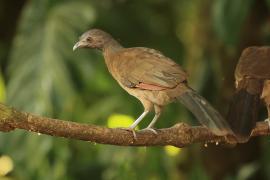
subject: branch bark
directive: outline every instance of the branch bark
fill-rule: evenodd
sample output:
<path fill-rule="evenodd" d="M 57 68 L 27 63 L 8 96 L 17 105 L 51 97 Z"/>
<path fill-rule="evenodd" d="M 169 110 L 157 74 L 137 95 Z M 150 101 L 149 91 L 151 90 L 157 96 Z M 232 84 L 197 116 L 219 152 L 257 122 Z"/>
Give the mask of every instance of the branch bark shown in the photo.
<path fill-rule="evenodd" d="M 135 140 L 132 132 L 119 128 L 109 128 L 92 125 L 54 119 L 43 117 L 29 113 L 19 111 L 1 104 L 0 105 L 0 131 L 5 132 L 9 132 L 18 129 L 22 129 L 33 132 L 45 134 L 58 137 L 62 137 L 98 143 L 103 144 L 107 144 L 123 146 L 159 146 L 170 145 L 178 147 L 183 147 L 195 143 L 225 143 L 234 144 L 235 142 L 229 137 L 225 137 L 217 136 L 210 132 L 207 128 L 199 126 L 192 127 L 184 123 L 180 123 L 168 128 L 158 129 L 156 134 L 149 131 L 142 131 L 136 132 L 137 137 Z M 258 122 L 252 133 L 251 137 L 258 136 L 263 136 L 270 135 L 269 125 L 268 122 Z"/>

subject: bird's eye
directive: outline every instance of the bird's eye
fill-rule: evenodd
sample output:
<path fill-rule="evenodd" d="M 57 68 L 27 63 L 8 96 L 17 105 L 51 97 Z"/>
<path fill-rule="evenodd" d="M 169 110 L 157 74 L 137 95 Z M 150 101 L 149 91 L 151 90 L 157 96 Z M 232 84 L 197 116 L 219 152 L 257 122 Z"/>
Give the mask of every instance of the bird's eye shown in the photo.
<path fill-rule="evenodd" d="M 89 37 L 88 36 L 86 40 L 89 42 L 93 41 L 93 38 Z"/>

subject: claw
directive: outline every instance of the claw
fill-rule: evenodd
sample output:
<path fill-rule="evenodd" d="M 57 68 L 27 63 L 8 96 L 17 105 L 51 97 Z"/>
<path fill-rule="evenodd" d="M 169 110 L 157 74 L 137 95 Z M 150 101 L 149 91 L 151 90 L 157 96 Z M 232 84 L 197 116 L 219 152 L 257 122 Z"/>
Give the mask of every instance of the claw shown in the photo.
<path fill-rule="evenodd" d="M 154 129 L 150 127 L 148 127 L 139 131 L 150 131 L 154 133 L 156 135 L 158 135 L 158 132 Z"/>
<path fill-rule="evenodd" d="M 132 132 L 133 136 L 134 139 L 137 140 L 136 130 L 135 132 L 134 128 L 130 128 L 130 127 L 125 128 L 119 127 L 121 128 L 117 128 L 119 129 L 127 131 Z"/>
<path fill-rule="evenodd" d="M 265 118 L 265 122 L 267 122 L 270 129 L 270 118 L 269 116 L 266 120 Z"/>

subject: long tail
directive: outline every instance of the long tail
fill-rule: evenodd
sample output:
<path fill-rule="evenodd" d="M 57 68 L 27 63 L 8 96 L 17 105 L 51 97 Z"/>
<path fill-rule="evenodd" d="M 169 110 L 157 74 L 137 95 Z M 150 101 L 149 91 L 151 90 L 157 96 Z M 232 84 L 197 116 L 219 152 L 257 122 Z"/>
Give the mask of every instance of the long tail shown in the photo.
<path fill-rule="evenodd" d="M 192 89 L 189 89 L 189 90 L 178 97 L 177 98 L 180 102 L 190 110 L 199 121 L 202 125 L 204 125 L 210 129 L 214 134 L 221 136 L 232 134 L 232 132 L 229 126 L 225 120 L 220 114 L 220 113 L 211 106 L 209 102 Z"/>
<path fill-rule="evenodd" d="M 258 118 L 259 107 L 260 99 L 260 95 L 258 94 L 250 94 L 246 89 L 242 89 L 237 92 L 234 95 L 230 105 L 227 117 L 228 121 L 229 124 L 233 131 L 236 136 L 236 139 L 240 142 L 245 142 L 249 139 L 251 132 L 255 125 Z"/>

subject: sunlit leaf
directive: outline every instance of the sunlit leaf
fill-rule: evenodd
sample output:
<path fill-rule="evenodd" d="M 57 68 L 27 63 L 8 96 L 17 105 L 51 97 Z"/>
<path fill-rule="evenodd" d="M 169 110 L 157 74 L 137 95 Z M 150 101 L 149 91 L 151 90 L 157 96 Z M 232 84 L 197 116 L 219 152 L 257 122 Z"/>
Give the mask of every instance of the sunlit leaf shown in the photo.
<path fill-rule="evenodd" d="M 239 169 L 237 176 L 237 179 L 250 179 L 259 169 L 260 165 L 258 163 L 254 163 L 255 162 L 251 163 L 245 164 Z"/>
<path fill-rule="evenodd" d="M 165 146 L 164 149 L 165 147 L 165 151 L 168 155 L 173 157 L 178 155 L 181 151 L 181 149 L 173 146 Z"/>
<path fill-rule="evenodd" d="M 6 92 L 5 87 L 6 89 L 5 85 L 1 72 L 0 74 L 0 102 L 4 102 L 6 97 Z"/>
<path fill-rule="evenodd" d="M 0 177 L 3 176 L 4 176 L 13 170 L 14 167 L 13 160 L 11 159 L 12 158 L 6 155 L 4 155 L 0 157 Z"/>
<path fill-rule="evenodd" d="M 108 121 L 107 123 L 108 127 L 112 128 L 121 127 L 128 127 L 133 123 L 134 119 L 133 117 L 127 115 L 121 114 L 111 114 L 113 115 L 109 116 Z"/>

